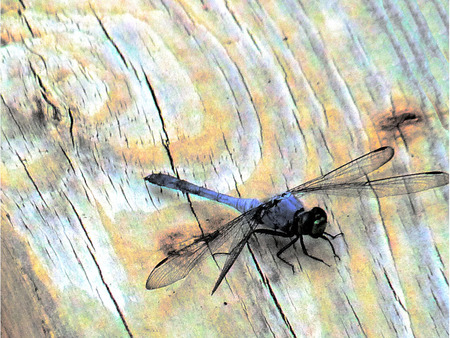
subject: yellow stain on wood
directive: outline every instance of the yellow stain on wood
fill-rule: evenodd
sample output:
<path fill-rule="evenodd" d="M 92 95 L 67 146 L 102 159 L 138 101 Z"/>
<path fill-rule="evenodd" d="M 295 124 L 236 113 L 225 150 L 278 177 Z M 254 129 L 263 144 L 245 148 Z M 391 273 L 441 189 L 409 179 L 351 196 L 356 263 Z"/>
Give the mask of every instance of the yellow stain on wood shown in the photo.
<path fill-rule="evenodd" d="M 54 255 L 61 257 L 77 254 L 79 260 L 61 259 L 51 272 L 37 249 L 21 249 L 33 267 L 23 269 L 28 277 L 36 275 L 50 295 L 42 302 L 58 310 L 42 317 L 35 301 L 30 302 L 48 327 L 65 326 L 67 331 L 52 330 L 62 336 L 100 334 L 112 336 L 126 334 L 110 296 L 105 296 L 106 284 L 136 335 L 181 336 L 189 330 L 200 335 L 240 335 L 251 332 L 281 336 L 298 334 L 360 334 L 350 303 L 368 336 L 405 329 L 406 334 L 419 335 L 432 331 L 449 332 L 432 291 L 442 297 L 447 291 L 442 271 L 448 275 L 448 219 L 442 212 L 446 197 L 439 191 L 415 197 L 380 202 L 380 211 L 373 204 L 348 213 L 357 202 L 350 199 L 305 198 L 306 206 L 321 205 L 333 212 L 331 229 L 344 231 L 347 243 L 339 242 L 342 260 L 328 270 L 305 257 L 298 248 L 288 255 L 298 259 L 304 270 L 294 275 L 273 257 L 282 241 L 263 239 L 239 258 L 227 281 L 214 297 L 206 297 L 220 270 L 211 258 L 187 279 L 165 289 L 147 293 L 143 286 L 150 270 L 169 251 L 201 233 L 186 199 L 166 189 L 162 194 L 141 180 L 150 171 L 178 171 L 181 176 L 230 194 L 264 199 L 336 167 L 380 145 L 393 145 L 401 155 L 385 167 L 386 172 L 442 169 L 446 164 L 436 153 L 447 150 L 448 78 L 441 69 L 449 50 L 438 11 L 445 12 L 440 3 L 407 5 L 352 2 L 332 7 L 320 2 L 283 3 L 277 2 L 211 4 L 185 1 L 151 5 L 151 10 L 134 3 L 79 4 L 76 16 L 62 3 L 2 4 L 4 65 L 10 79 L 1 98 L 8 108 L 4 133 L 10 142 L 4 149 L 11 157 L 1 163 L 2 190 L 8 190 L 4 206 L 11 214 L 21 241 L 35 247 L 52 247 L 38 236 L 27 235 L 21 220 L 46 235 L 65 233 L 55 226 L 61 219 L 73 248 L 61 245 Z M 231 209 L 193 198 L 192 206 L 206 232 L 237 216 Z M 63 269 L 80 270 L 80 279 L 98 293 L 98 297 L 76 284 L 61 294 L 52 275 Z M 43 208 L 16 155 L 17 151 L 48 203 L 49 210 Z M 86 233 L 97 245 L 101 278 L 86 248 Z M 308 241 L 311 253 L 332 260 L 327 245 Z M 424 18 L 427 35 L 414 35 L 418 10 Z M 416 221 L 421 240 L 413 241 L 409 226 Z M 83 278 L 79 264 L 88 267 L 88 284 Z M 58 122 L 49 104 L 55 105 L 61 113 Z M 74 168 L 74 173 L 59 147 L 64 149 Z M 146 81 L 150 83 L 156 97 L 155 103 Z M 406 308 L 396 318 L 393 309 Z M 350 300 L 343 298 L 339 288 L 343 289 Z M 157 207 L 151 206 L 148 190 Z M 41 125 L 32 118 L 38 113 Z"/>

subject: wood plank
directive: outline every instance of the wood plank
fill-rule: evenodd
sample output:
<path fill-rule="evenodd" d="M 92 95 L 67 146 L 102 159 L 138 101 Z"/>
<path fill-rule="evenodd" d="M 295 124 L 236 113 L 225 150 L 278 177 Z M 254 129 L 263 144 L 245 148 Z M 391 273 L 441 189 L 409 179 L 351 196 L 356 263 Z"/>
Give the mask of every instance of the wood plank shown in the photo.
<path fill-rule="evenodd" d="M 448 170 L 448 3 L 436 1 L 271 1 L 161 1 L 127 3 L 7 2 L 2 3 L 2 165 L 2 333 L 7 337 L 32 336 L 332 336 L 448 336 L 448 231 L 448 187 L 410 195 L 380 199 L 304 196 L 306 207 L 318 205 L 327 210 L 331 233 L 342 232 L 346 235 L 333 241 L 341 260 L 334 260 L 327 242 L 307 239 L 308 251 L 331 264 L 331 268 L 305 257 L 298 246 L 285 252 L 285 258 L 294 264 L 296 272 L 275 257 L 285 241 L 268 236 L 253 238 L 214 295 L 209 296 L 220 270 L 211 258 L 185 279 L 163 289 L 147 291 L 144 285 L 149 272 L 170 250 L 204 231 L 211 231 L 239 214 L 230 208 L 144 183 L 143 177 L 152 172 L 166 172 L 230 195 L 265 199 L 315 177 L 385 144 L 395 148 L 396 157 L 372 177 L 433 170 Z"/>

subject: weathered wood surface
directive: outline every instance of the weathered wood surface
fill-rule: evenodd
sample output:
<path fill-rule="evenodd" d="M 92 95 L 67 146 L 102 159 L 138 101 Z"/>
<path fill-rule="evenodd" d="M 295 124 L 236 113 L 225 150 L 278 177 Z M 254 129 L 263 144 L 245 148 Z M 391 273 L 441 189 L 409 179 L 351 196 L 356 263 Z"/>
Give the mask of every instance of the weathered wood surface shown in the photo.
<path fill-rule="evenodd" d="M 2 1 L 1 95 L 2 115 L 2 333 L 5 337 L 150 336 L 172 337 L 189 336 L 373 336 L 448 336 L 448 188 L 438 189 L 414 195 L 384 199 L 304 197 L 308 206 L 320 205 L 329 212 L 331 233 L 346 233 L 333 242 L 342 260 L 335 262 L 326 242 L 307 240 L 309 251 L 332 264 L 331 268 L 303 256 L 299 247 L 284 256 L 296 266 L 296 274 L 274 256 L 284 241 L 261 236 L 245 249 L 217 293 L 209 296 L 219 271 L 212 259 L 182 281 L 161 290 L 145 291 L 147 275 L 166 251 L 204 229 L 212 229 L 238 215 L 230 209 L 210 202 L 144 184 L 143 177 L 152 172 L 167 172 L 221 192 L 264 199 L 314 177 L 384 144 L 396 148 L 396 157 L 377 176 L 432 170 L 448 170 L 448 2 L 430 1 L 236 1 L 55 2 L 27 1 Z"/>

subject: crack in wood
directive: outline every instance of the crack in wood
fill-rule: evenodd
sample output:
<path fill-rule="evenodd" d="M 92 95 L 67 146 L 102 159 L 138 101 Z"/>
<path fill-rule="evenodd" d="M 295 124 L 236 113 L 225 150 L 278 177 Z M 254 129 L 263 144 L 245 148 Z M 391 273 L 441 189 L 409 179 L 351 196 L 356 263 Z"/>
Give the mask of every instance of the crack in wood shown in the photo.
<path fill-rule="evenodd" d="M 253 261 L 257 269 L 259 275 L 266 286 L 269 292 L 270 296 L 278 311 L 282 319 L 286 325 L 289 331 L 293 337 L 297 337 L 293 328 L 289 320 L 286 315 L 285 315 L 281 305 L 278 300 L 268 278 L 266 277 L 258 263 L 255 255 L 249 244 L 247 242 L 247 247 L 251 255 Z"/>
<path fill-rule="evenodd" d="M 124 55 L 122 53 L 119 48 L 109 34 L 100 18 L 98 16 L 91 4 L 90 2 L 89 5 L 102 30 L 106 37 L 110 42 L 112 44 L 116 51 L 119 55 L 122 61 L 127 68 L 129 68 L 129 66 L 126 60 Z"/>
<path fill-rule="evenodd" d="M 116 309 L 127 332 L 130 337 L 134 337 L 130 329 L 123 313 L 119 306 L 119 305 L 114 297 L 112 292 L 109 286 L 106 282 L 103 275 L 102 271 L 94 255 L 89 247 L 90 246 L 86 246 L 98 270 L 99 275 L 103 284 L 105 287 L 110 297 L 113 302 Z"/>
<path fill-rule="evenodd" d="M 49 207 L 39 189 L 36 183 L 32 177 L 26 166 L 24 162 L 20 156 L 17 152 L 15 152 L 25 171 L 28 177 L 31 181 L 34 187 L 38 193 L 41 199 L 47 208 L 49 208 Z"/>

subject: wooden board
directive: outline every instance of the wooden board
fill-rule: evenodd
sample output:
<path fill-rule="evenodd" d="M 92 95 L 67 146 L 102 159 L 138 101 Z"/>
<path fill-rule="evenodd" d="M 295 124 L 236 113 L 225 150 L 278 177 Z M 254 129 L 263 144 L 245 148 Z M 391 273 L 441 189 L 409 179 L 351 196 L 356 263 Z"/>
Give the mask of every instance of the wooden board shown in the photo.
<path fill-rule="evenodd" d="M 448 238 L 448 187 L 406 196 L 379 199 L 305 196 L 306 206 L 320 205 L 328 211 L 331 233 L 344 232 L 345 236 L 333 241 L 341 260 L 334 260 L 327 242 L 309 239 L 305 242 L 311 254 L 322 257 L 331 267 L 305 257 L 298 246 L 285 252 L 285 258 L 295 265 L 295 273 L 275 257 L 285 241 L 261 235 L 246 247 L 216 293 L 209 296 L 220 269 L 211 258 L 185 279 L 164 289 L 146 291 L 144 285 L 149 272 L 169 251 L 203 230 L 213 230 L 239 214 L 230 208 L 144 183 L 143 177 L 152 172 L 166 172 L 230 195 L 265 199 L 319 175 L 384 144 L 394 147 L 397 156 L 373 177 L 432 170 L 448 170 L 448 3 L 444 1 L 250 1 L 217 1 L 54 2 L 24 1 L 2 3 L 1 95 L 2 119 L 2 332 L 5 337 L 149 336 L 156 337 L 205 336 L 211 337 L 268 336 L 448 336 Z"/>

